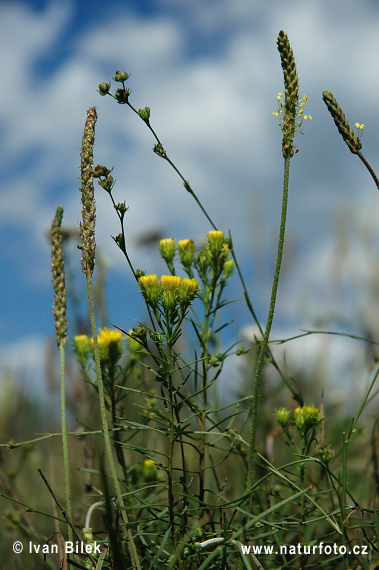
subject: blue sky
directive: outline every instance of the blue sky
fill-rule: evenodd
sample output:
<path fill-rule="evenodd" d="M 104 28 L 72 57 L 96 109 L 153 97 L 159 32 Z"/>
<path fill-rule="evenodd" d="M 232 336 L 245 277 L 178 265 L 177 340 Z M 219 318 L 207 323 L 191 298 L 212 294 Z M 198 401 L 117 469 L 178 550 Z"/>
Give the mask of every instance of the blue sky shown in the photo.
<path fill-rule="evenodd" d="M 76 229 L 80 218 L 79 173 L 79 150 L 86 109 L 96 104 L 99 114 L 94 162 L 114 167 L 116 198 L 131 207 L 126 220 L 129 250 L 135 266 L 162 273 L 164 268 L 154 250 L 138 246 L 139 237 L 154 229 L 177 239 L 191 237 L 199 242 L 210 227 L 172 170 L 152 152 L 153 140 L 140 120 L 108 97 L 101 98 L 96 91 L 98 84 L 111 78 L 117 68 L 129 71 L 133 106 L 151 108 L 151 121 L 167 151 L 189 181 L 220 228 L 231 232 L 258 312 L 265 321 L 272 274 L 272 256 L 279 219 L 282 178 L 281 132 L 271 112 L 276 109 L 276 94 L 282 90 L 282 74 L 275 40 L 280 29 L 287 31 L 296 56 L 302 93 L 309 95 L 308 110 L 314 119 L 297 142 L 300 151 L 292 162 L 286 257 L 278 304 L 277 327 L 315 327 L 319 316 L 332 315 L 335 323 L 359 326 L 364 315 L 374 332 L 377 301 L 373 284 L 377 278 L 379 195 L 366 171 L 343 143 L 320 97 L 324 88 L 333 91 L 351 122 L 366 123 L 363 150 L 376 168 L 377 150 L 379 73 L 379 5 L 376 1 L 321 0 L 317 2 L 241 0 L 141 1 L 63 1 L 3 1 L 0 5 L 1 82 L 0 135 L 2 144 L 0 194 L 1 281 L 0 341 L 3 366 L 11 369 L 21 361 L 36 363 L 44 340 L 54 334 L 49 249 L 46 235 L 58 203 L 65 207 L 64 226 Z M 106 196 L 97 191 L 98 222 L 97 244 L 110 272 L 107 288 L 110 320 L 127 329 L 144 313 L 125 263 L 110 236 L 118 233 L 117 219 Z M 242 307 L 236 308 L 237 328 L 250 325 Z M 241 294 L 236 282 L 234 294 Z"/>

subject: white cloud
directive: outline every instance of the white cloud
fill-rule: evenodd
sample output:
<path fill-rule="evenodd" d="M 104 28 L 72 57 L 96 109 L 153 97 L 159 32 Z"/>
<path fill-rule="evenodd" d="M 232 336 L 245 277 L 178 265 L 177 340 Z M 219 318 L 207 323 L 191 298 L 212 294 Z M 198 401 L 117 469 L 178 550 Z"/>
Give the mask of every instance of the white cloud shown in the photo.
<path fill-rule="evenodd" d="M 118 67 L 131 72 L 132 103 L 137 107 L 151 106 L 152 122 L 167 149 L 219 225 L 232 230 L 237 251 L 247 260 L 253 238 L 256 248 L 267 249 L 252 227 L 251 201 L 262 203 L 261 221 L 271 245 L 271 232 L 278 227 L 282 178 L 281 133 L 270 112 L 275 109 L 277 91 L 283 89 L 280 62 L 275 43 L 279 29 L 287 30 L 294 49 L 302 88 L 309 97 L 309 111 L 315 119 L 307 129 L 292 167 L 288 235 L 297 237 L 302 259 L 308 258 L 302 279 L 316 283 L 315 276 L 325 273 L 331 242 L 331 223 L 337 203 L 346 196 L 359 198 L 357 185 L 363 185 L 363 192 L 373 192 L 364 169 L 345 147 L 321 100 L 321 90 L 330 88 L 341 101 L 349 118 L 369 123 L 364 141 L 369 146 L 378 127 L 378 119 L 367 111 L 375 109 L 378 78 L 373 76 L 378 40 L 374 5 L 335 0 L 333 18 L 329 1 L 309 4 L 221 0 L 216 3 L 191 2 L 181 6 L 167 0 L 165 12 L 153 19 L 139 17 L 128 10 L 121 10 L 84 29 L 63 46 L 73 13 L 71 4 L 51 3 L 46 11 L 35 13 L 22 4 L 8 4 L 1 12 L 3 28 L 0 47 L 7 59 L 0 76 L 3 85 L 0 119 L 4 135 L 4 187 L 0 196 L 0 220 L 17 225 L 21 239 L 15 250 L 22 250 L 28 228 L 28 247 L 36 252 L 23 260 L 25 273 L 31 280 L 49 282 L 45 236 L 58 202 L 65 207 L 64 223 L 76 225 L 80 216 L 79 177 L 79 150 L 86 109 L 94 103 L 100 109 L 94 160 L 115 167 L 117 201 L 125 199 L 131 209 L 125 220 L 135 266 L 156 269 L 151 255 L 133 245 L 136 234 L 161 227 L 171 236 L 200 238 L 210 226 L 168 165 L 152 153 L 153 139 L 140 120 L 108 97 L 102 99 L 95 91 L 99 82 L 109 79 Z M 118 253 L 110 236 L 119 233 L 116 217 L 105 194 L 98 194 L 98 241 L 104 253 L 119 261 Z M 60 54 L 58 68 L 44 77 L 37 71 L 48 54 Z M 293 302 L 281 308 L 289 319 L 296 312 Z M 320 293 L 314 311 L 323 309 L 324 297 Z M 209 49 L 197 49 L 193 42 L 208 42 Z M 292 280 L 294 297 L 299 285 Z"/>

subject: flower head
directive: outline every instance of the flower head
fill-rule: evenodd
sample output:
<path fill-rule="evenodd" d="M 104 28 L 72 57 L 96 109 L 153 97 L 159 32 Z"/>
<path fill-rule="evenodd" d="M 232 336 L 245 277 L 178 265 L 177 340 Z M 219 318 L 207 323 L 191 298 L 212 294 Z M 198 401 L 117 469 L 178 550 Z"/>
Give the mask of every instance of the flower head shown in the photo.
<path fill-rule="evenodd" d="M 163 308 L 166 312 L 175 309 L 177 304 L 178 292 L 181 281 L 180 277 L 169 275 L 162 275 L 160 280 L 161 292 L 161 300 Z"/>
<path fill-rule="evenodd" d="M 58 206 L 52 225 L 50 234 L 51 238 L 51 250 L 52 264 L 51 262 L 54 291 L 54 302 L 53 309 L 55 320 L 56 337 L 58 346 L 65 345 L 67 340 L 66 293 L 64 265 L 62 246 L 61 224 L 63 215 L 63 206 Z"/>
<path fill-rule="evenodd" d="M 222 250 L 224 243 L 224 233 L 220 230 L 212 230 L 208 232 L 207 239 L 207 247 L 212 256 L 216 256 L 220 254 Z"/>
<path fill-rule="evenodd" d="M 283 407 L 276 410 L 275 411 L 276 419 L 279 424 L 282 428 L 286 428 L 288 425 L 290 421 L 291 417 L 291 411 L 286 408 Z"/>
<path fill-rule="evenodd" d="M 78 360 L 82 365 L 85 365 L 88 356 L 91 351 L 91 344 L 90 340 L 88 336 L 84 334 L 80 335 L 74 336 L 74 344 L 75 350 L 77 354 Z"/>
<path fill-rule="evenodd" d="M 195 247 L 194 243 L 192 239 L 183 239 L 178 242 L 177 246 L 180 259 L 183 266 L 188 272 L 190 272 L 194 258 Z"/>
<path fill-rule="evenodd" d="M 81 263 L 83 272 L 92 274 L 94 269 L 95 261 L 95 250 L 96 246 L 95 239 L 95 228 L 96 210 L 94 194 L 93 175 L 93 150 L 95 135 L 95 126 L 97 119 L 97 112 L 94 106 L 87 111 L 87 117 L 83 134 L 81 154 L 81 185 L 82 221 L 80 225 L 80 232 L 83 243 L 79 247 L 82 251 L 82 258 Z"/>
<path fill-rule="evenodd" d="M 300 434 L 304 435 L 312 429 L 316 427 L 319 422 L 321 421 L 322 417 L 317 407 L 311 406 L 302 406 L 304 407 L 299 407 L 294 410 L 294 422 L 297 429 Z"/>
<path fill-rule="evenodd" d="M 181 282 L 179 292 L 179 302 L 182 307 L 182 310 L 185 311 L 193 300 L 198 290 L 199 285 L 197 280 L 195 279 L 184 278 Z"/>
<path fill-rule="evenodd" d="M 160 297 L 160 291 L 158 279 L 155 274 L 142 275 L 138 280 L 139 285 L 146 302 L 154 309 L 156 308 Z"/>
<path fill-rule="evenodd" d="M 161 240 L 160 239 L 159 248 L 162 257 L 166 262 L 168 264 L 172 263 L 173 260 L 175 255 L 175 239 L 173 238 L 165 238 Z"/>
<path fill-rule="evenodd" d="M 107 327 L 102 328 L 104 329 L 99 328 L 99 334 L 97 338 L 99 347 L 100 355 L 100 359 L 103 361 L 109 360 L 116 361 L 119 359 L 122 353 L 122 346 L 121 341 L 122 335 L 121 331 L 111 330 Z M 90 339 L 92 348 L 93 348 L 94 342 L 93 338 Z"/>
<path fill-rule="evenodd" d="M 336 125 L 339 132 L 352 153 L 356 154 L 362 149 L 362 144 L 360 138 L 354 133 L 341 108 L 332 93 L 328 91 L 323 91 L 322 97 Z"/>

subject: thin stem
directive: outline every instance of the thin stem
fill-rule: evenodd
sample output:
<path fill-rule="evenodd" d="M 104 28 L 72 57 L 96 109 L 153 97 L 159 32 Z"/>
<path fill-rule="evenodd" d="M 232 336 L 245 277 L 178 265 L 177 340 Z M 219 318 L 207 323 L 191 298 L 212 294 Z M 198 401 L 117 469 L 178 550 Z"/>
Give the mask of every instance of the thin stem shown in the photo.
<path fill-rule="evenodd" d="M 175 171 L 184 183 L 185 188 L 192 196 L 211 225 L 216 231 L 217 228 L 214 223 L 200 201 L 188 182 L 184 177 L 180 171 L 168 156 L 166 152 L 160 157 L 166 160 Z M 163 146 L 158 136 L 152 127 L 149 121 L 147 122 L 143 120 L 151 132 L 153 136 L 157 142 L 163 149 Z M 127 104 L 137 115 L 139 115 L 138 111 L 128 101 Z"/>
<path fill-rule="evenodd" d="M 287 211 L 288 197 L 290 158 L 286 156 L 284 166 L 284 175 L 282 205 L 280 228 L 277 255 L 268 316 L 264 337 L 261 345 L 257 364 L 254 389 L 252 408 L 251 431 L 248 464 L 248 471 L 246 487 L 246 492 L 249 492 L 253 483 L 254 473 L 255 446 L 257 427 L 258 408 L 261 378 L 264 361 L 268 345 L 274 314 L 283 252 Z"/>
<path fill-rule="evenodd" d="M 95 316 L 93 299 L 91 273 L 87 271 L 86 276 L 87 292 L 92 333 L 94 344 L 94 353 L 98 386 L 98 390 L 102 429 L 107 457 L 121 513 L 126 528 L 126 532 L 128 539 L 128 546 L 131 559 L 134 568 L 141 570 L 137 552 L 131 531 L 127 514 L 125 509 L 120 486 L 112 453 L 112 450 L 107 421 L 106 412 L 103 381 L 101 368 Z"/>
<path fill-rule="evenodd" d="M 64 349 L 65 343 L 61 342 L 59 345 L 60 360 L 61 378 L 61 414 L 62 436 L 64 470 L 65 485 L 66 505 L 67 514 L 69 519 L 72 520 L 71 497 L 70 482 L 69 461 L 67 435 L 66 416 L 65 391 L 65 354 Z M 68 525 L 68 540 L 73 541 L 73 535 L 71 527 Z"/>
<path fill-rule="evenodd" d="M 363 155 L 359 150 L 357 153 L 357 154 L 370 173 L 379 191 L 379 182 L 378 178 L 375 173 L 371 166 Z"/>

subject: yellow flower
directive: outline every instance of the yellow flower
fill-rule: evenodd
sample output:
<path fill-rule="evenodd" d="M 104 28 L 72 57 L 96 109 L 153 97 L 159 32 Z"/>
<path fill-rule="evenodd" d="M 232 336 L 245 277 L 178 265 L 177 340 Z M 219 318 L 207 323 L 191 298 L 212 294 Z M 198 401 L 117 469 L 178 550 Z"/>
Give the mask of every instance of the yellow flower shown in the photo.
<path fill-rule="evenodd" d="M 120 357 L 122 353 L 122 346 L 121 341 L 122 335 L 121 331 L 111 330 L 107 327 L 104 327 L 104 329 L 99 328 L 99 334 L 97 337 L 100 354 L 101 361 L 109 361 L 107 360 L 117 361 Z M 90 339 L 92 350 L 94 347 L 94 340 L 93 338 Z"/>
<path fill-rule="evenodd" d="M 160 252 L 163 258 L 166 262 L 166 263 L 170 263 L 173 261 L 175 254 L 175 239 L 173 238 L 165 238 L 161 240 L 160 239 L 159 248 Z"/>
<path fill-rule="evenodd" d="M 178 251 L 180 259 L 185 269 L 190 270 L 194 257 L 195 248 L 194 243 L 192 239 L 183 239 L 178 242 Z"/>
<path fill-rule="evenodd" d="M 224 240 L 224 233 L 220 230 L 212 230 L 208 232 L 208 240 L 211 241 L 215 240 L 219 242 Z"/>
<path fill-rule="evenodd" d="M 160 283 L 162 290 L 176 291 L 178 288 L 180 284 L 181 280 L 181 278 L 177 276 L 167 275 L 162 275 L 160 281 Z"/>
<path fill-rule="evenodd" d="M 111 330 L 106 327 L 103 329 L 99 328 L 98 342 L 99 348 L 107 348 L 111 342 L 121 342 L 122 333 L 119 331 Z M 91 346 L 93 349 L 94 343 L 93 338 L 90 339 Z"/>
<path fill-rule="evenodd" d="M 154 309 L 156 308 L 159 300 L 160 295 L 160 291 L 158 279 L 155 274 L 145 275 L 140 277 L 138 281 L 141 290 L 146 302 Z"/>
<path fill-rule="evenodd" d="M 146 482 L 153 482 L 158 480 L 159 478 L 159 473 L 155 462 L 151 459 L 146 459 L 143 464 L 142 471 L 143 476 Z"/>
<path fill-rule="evenodd" d="M 161 299 L 162 305 L 165 311 L 169 311 L 174 310 L 177 304 L 177 293 L 181 282 L 181 278 L 176 276 L 168 275 L 162 275 L 160 281 L 161 288 L 162 294 Z"/>
<path fill-rule="evenodd" d="M 208 232 L 208 243 L 207 245 L 208 249 L 212 256 L 217 256 L 220 254 L 224 244 L 224 234 L 222 231 L 218 230 L 212 230 Z"/>
<path fill-rule="evenodd" d="M 198 289 L 198 281 L 195 279 L 184 278 L 181 283 L 179 294 L 179 302 L 181 305 L 183 310 L 185 310 L 193 300 L 195 296 Z"/>
<path fill-rule="evenodd" d="M 84 334 L 80 335 L 78 335 L 74 337 L 74 342 L 75 348 L 78 353 L 81 352 L 88 352 L 90 349 L 90 341 L 88 336 Z"/>
<path fill-rule="evenodd" d="M 154 274 L 149 274 L 147 275 L 141 276 L 139 279 L 139 283 L 141 290 L 145 290 L 157 287 L 158 285 L 158 279 L 156 275 Z"/>

